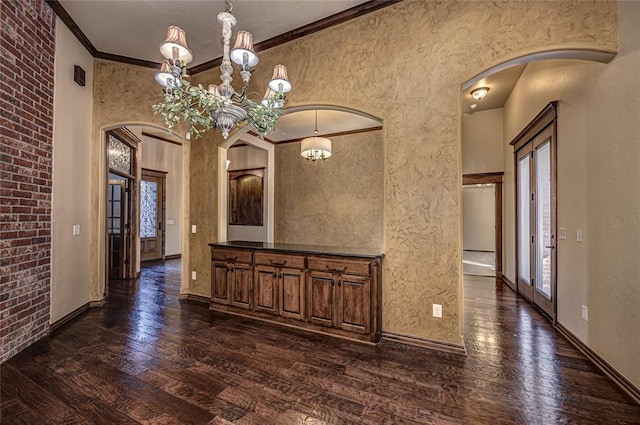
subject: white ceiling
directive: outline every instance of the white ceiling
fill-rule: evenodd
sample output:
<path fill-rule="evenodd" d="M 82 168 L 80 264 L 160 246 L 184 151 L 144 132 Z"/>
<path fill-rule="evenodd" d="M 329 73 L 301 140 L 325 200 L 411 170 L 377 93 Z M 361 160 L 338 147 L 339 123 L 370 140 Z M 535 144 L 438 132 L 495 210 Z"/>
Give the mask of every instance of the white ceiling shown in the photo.
<path fill-rule="evenodd" d="M 194 55 L 194 60 L 189 66 L 194 66 L 222 56 L 221 26 L 217 19 L 217 14 L 225 10 L 225 2 L 220 0 L 59 0 L 62 5 L 98 51 L 160 63 L 162 59 L 158 46 L 165 39 L 167 26 L 174 25 L 181 27 L 187 33 L 187 42 Z M 366 2 L 365 0 L 330 0 L 326 1 L 312 0 L 301 1 L 283 0 L 234 0 L 233 13 L 239 23 L 235 27 L 233 43 L 237 29 L 249 30 L 254 36 L 254 43 L 258 43 Z"/>
<path fill-rule="evenodd" d="M 351 112 L 336 110 L 318 109 L 318 130 L 320 135 L 324 135 L 378 127 L 382 126 L 381 122 L 371 117 L 365 116 Z M 303 138 L 313 136 L 315 121 L 315 109 L 309 110 L 297 111 L 285 114 L 278 119 L 276 130 L 267 134 L 266 138 L 275 142 Z"/>
<path fill-rule="evenodd" d="M 503 107 L 525 68 L 527 64 L 521 64 L 506 69 L 484 78 L 462 92 L 462 109 L 463 113 L 470 113 Z M 474 99 L 471 95 L 471 91 L 480 87 L 488 87 L 489 91 L 485 98 L 481 100 Z M 478 105 L 475 109 L 471 109 L 470 105 L 474 103 Z"/>

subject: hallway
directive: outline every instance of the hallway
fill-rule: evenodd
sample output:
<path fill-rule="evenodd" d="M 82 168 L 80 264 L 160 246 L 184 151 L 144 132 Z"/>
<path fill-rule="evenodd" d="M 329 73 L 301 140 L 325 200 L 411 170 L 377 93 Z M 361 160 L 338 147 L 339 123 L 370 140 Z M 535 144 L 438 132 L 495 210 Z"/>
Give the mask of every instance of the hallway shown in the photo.
<path fill-rule="evenodd" d="M 555 331 L 540 314 L 506 287 L 495 287 L 493 278 L 465 277 L 465 329 L 467 358 L 388 342 L 372 346 L 211 312 L 206 305 L 179 300 L 180 259 L 145 265 L 137 283 L 115 282 L 111 285 L 109 302 L 101 309 L 94 308 L 1 366 L 2 424 L 76 423 L 215 424 L 445 424 L 640 424 L 640 408 Z"/>

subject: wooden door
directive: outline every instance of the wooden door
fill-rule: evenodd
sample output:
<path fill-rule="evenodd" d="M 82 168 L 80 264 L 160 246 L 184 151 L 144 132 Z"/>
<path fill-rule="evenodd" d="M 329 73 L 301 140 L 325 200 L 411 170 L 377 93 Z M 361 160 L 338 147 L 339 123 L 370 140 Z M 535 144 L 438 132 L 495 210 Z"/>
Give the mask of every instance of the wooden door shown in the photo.
<path fill-rule="evenodd" d="M 230 280 L 229 273 L 229 264 L 226 262 L 214 261 L 212 264 L 212 302 L 220 304 L 230 304 L 230 295 L 229 284 Z"/>
<path fill-rule="evenodd" d="M 166 196 L 165 189 L 166 173 L 158 171 L 143 169 L 140 185 L 140 238 L 141 260 L 146 261 L 164 259 L 164 249 L 165 231 L 163 226 L 165 213 L 165 202 Z"/>
<path fill-rule="evenodd" d="M 126 230 L 125 226 L 126 220 L 126 188 L 124 179 L 110 179 L 108 187 L 107 206 L 107 226 L 108 248 L 108 262 L 109 278 L 114 279 L 121 279 L 125 278 L 126 269 L 125 264 L 126 258 Z"/>
<path fill-rule="evenodd" d="M 251 309 L 252 274 L 252 270 L 250 264 L 234 263 L 230 265 L 230 271 L 229 276 L 230 278 L 231 304 L 236 307 L 247 309 Z"/>
<path fill-rule="evenodd" d="M 304 270 L 288 269 L 283 268 L 279 270 L 278 278 L 279 286 L 278 292 L 279 294 L 279 312 L 281 316 L 301 320 L 304 318 L 305 280 L 305 274 Z"/>
<path fill-rule="evenodd" d="M 335 284 L 333 274 L 324 272 L 312 271 L 308 274 L 307 285 L 307 316 L 309 321 L 314 324 L 330 327 L 333 327 L 335 322 L 334 306 L 335 292 Z"/>
<path fill-rule="evenodd" d="M 369 277 L 343 274 L 337 277 L 338 292 L 337 301 L 337 319 L 338 327 L 344 330 L 366 334 L 369 333 L 371 324 L 370 307 L 370 291 L 371 281 Z"/>
<path fill-rule="evenodd" d="M 256 311 L 277 315 L 278 313 L 277 297 L 278 285 L 277 270 L 275 267 L 265 266 L 254 266 L 254 282 L 255 294 L 254 305 Z"/>

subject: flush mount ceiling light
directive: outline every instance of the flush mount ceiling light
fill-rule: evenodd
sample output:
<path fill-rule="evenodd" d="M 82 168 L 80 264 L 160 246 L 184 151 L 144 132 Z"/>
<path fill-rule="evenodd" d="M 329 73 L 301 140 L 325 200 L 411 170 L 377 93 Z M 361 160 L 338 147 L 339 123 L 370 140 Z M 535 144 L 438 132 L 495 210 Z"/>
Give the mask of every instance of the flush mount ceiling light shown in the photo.
<path fill-rule="evenodd" d="M 482 100 L 488 93 L 489 92 L 489 88 L 485 87 L 480 87 L 471 91 L 471 95 L 474 99 L 478 100 Z"/>
<path fill-rule="evenodd" d="M 330 157 L 332 153 L 332 143 L 330 139 L 318 137 L 318 126 L 317 109 L 315 112 L 315 128 L 313 133 L 313 137 L 306 138 L 301 141 L 301 155 L 306 159 L 313 162 L 326 159 Z"/>
<path fill-rule="evenodd" d="M 258 104 L 247 97 L 249 83 L 253 69 L 258 63 L 259 59 L 253 47 L 253 35 L 246 31 L 238 31 L 234 47 L 230 50 L 230 41 L 233 27 L 237 21 L 231 13 L 234 6 L 227 0 L 227 9 L 218 15 L 218 21 L 222 24 L 223 50 L 222 64 L 220 65 L 222 85 L 209 85 L 207 89 L 200 85 L 196 86 L 189 83 L 186 66 L 194 57 L 187 45 L 185 32 L 180 27 L 170 26 L 167 31 L 167 38 L 160 46 L 160 51 L 165 59 L 160 70 L 155 73 L 155 80 L 164 87 L 164 101 L 154 106 L 154 111 L 161 116 L 165 124 L 169 129 L 183 121 L 190 126 L 189 131 L 197 136 L 201 133 L 213 129 L 220 129 L 224 140 L 235 126 L 245 121 L 253 125 L 261 136 L 274 129 L 276 120 L 281 116 L 286 94 L 292 88 L 288 79 L 286 67 L 280 64 L 276 65 L 264 97 Z M 238 94 L 231 85 L 233 69 L 231 62 L 238 65 L 243 82 L 242 91 Z"/>

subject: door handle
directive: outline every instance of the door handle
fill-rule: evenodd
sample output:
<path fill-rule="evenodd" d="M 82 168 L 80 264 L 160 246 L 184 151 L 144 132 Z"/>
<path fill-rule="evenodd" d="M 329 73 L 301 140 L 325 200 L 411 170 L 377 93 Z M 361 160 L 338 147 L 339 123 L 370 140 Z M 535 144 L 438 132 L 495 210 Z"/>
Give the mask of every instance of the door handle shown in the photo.
<path fill-rule="evenodd" d="M 224 259 L 230 262 L 236 261 L 235 260 L 239 257 L 235 256 L 237 257 L 226 257 L 225 255 Z"/>
<path fill-rule="evenodd" d="M 549 249 L 553 249 L 556 247 L 552 245 L 550 246 L 545 246 L 545 248 Z"/>
<path fill-rule="evenodd" d="M 284 267 L 287 263 L 287 261 L 280 262 L 276 262 L 272 260 L 270 260 L 270 264 L 273 266 L 278 267 Z"/>

